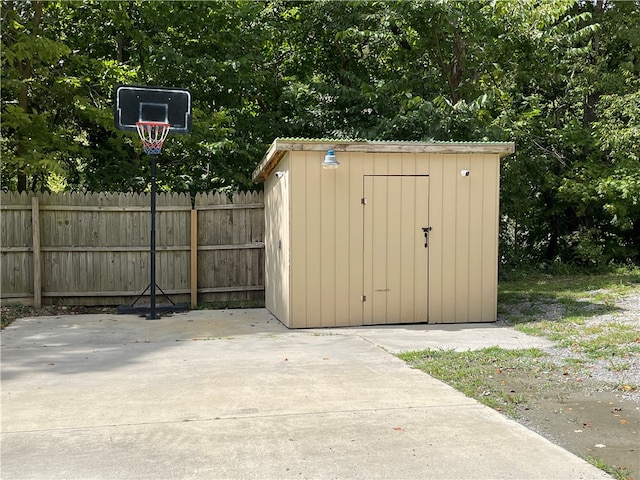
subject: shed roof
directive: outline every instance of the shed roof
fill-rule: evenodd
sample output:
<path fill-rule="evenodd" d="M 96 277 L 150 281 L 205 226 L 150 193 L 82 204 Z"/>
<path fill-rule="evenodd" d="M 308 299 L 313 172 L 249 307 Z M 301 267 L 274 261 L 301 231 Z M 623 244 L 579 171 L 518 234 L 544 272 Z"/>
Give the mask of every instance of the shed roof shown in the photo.
<path fill-rule="evenodd" d="M 325 138 L 319 139 L 297 138 L 276 138 L 252 175 L 254 183 L 264 181 L 287 151 L 326 151 L 331 149 L 337 152 L 403 153 L 475 153 L 498 154 L 502 157 L 515 152 L 515 144 L 511 142 L 460 142 L 438 141 L 423 142 L 415 141 L 389 141 L 354 139 L 335 139 Z"/>

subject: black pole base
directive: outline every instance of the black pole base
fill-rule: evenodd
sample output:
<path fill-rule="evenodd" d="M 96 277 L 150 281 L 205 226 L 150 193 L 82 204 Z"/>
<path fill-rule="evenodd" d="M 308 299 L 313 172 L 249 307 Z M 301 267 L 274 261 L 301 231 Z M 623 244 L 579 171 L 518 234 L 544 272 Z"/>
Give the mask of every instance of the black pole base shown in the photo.
<path fill-rule="evenodd" d="M 184 312 L 189 310 L 189 305 L 185 303 L 179 304 L 172 304 L 157 304 L 155 307 L 155 317 L 151 318 L 151 306 L 148 304 L 144 305 L 121 305 L 117 307 L 117 314 L 134 314 L 145 317 L 150 320 L 159 319 L 164 314 L 169 313 Z"/>

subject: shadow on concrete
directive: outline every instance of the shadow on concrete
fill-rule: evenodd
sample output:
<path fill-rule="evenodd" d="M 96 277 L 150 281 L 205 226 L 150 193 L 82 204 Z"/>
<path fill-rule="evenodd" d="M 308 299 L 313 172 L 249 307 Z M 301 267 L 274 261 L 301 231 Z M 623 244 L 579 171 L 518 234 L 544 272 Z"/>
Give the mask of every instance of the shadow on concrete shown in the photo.
<path fill-rule="evenodd" d="M 147 357 L 162 350 L 173 349 L 187 342 L 221 339 L 249 335 L 277 335 L 289 331 L 265 309 L 197 311 L 164 316 L 157 320 L 148 320 L 140 316 L 107 314 L 34 317 L 19 319 L 1 332 L 1 373 L 3 382 L 21 375 L 48 374 L 70 375 L 95 371 L 117 370 L 124 366 L 144 362 Z"/>

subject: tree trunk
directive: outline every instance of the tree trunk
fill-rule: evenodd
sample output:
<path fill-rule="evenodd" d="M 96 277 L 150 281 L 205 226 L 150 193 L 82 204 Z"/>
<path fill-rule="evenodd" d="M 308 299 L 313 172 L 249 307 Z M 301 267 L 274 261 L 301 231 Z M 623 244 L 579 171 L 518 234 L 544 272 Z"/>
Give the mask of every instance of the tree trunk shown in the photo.
<path fill-rule="evenodd" d="M 553 261 L 557 253 L 558 239 L 559 237 L 557 223 L 557 219 L 553 218 L 550 224 L 551 230 L 550 234 L 549 239 L 545 253 L 545 259 L 549 261 Z"/>

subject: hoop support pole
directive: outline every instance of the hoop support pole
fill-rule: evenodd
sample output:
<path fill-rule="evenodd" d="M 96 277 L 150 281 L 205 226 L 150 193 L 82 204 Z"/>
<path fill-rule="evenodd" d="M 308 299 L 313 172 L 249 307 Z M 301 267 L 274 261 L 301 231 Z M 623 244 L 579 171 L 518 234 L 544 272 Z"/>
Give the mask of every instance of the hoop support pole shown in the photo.
<path fill-rule="evenodd" d="M 136 123 L 136 128 L 143 145 L 144 152 L 150 156 L 150 180 L 151 186 L 150 197 L 151 208 L 150 217 L 150 249 L 149 254 L 150 280 L 149 284 L 130 306 L 118 306 L 118 313 L 145 312 L 147 307 L 135 307 L 136 302 L 150 289 L 150 304 L 146 318 L 150 320 L 160 319 L 160 317 L 156 303 L 156 287 L 171 304 L 171 307 L 160 305 L 160 313 L 170 311 L 183 311 L 188 309 L 186 304 L 175 304 L 156 283 L 156 201 L 157 191 L 156 164 L 157 156 L 161 154 L 163 144 L 170 130 L 170 124 L 162 122 L 140 121 Z"/>
<path fill-rule="evenodd" d="M 150 313 L 147 319 L 153 320 L 159 318 L 156 313 L 156 221 L 156 155 L 152 153 L 151 158 L 151 221 L 150 244 Z"/>

